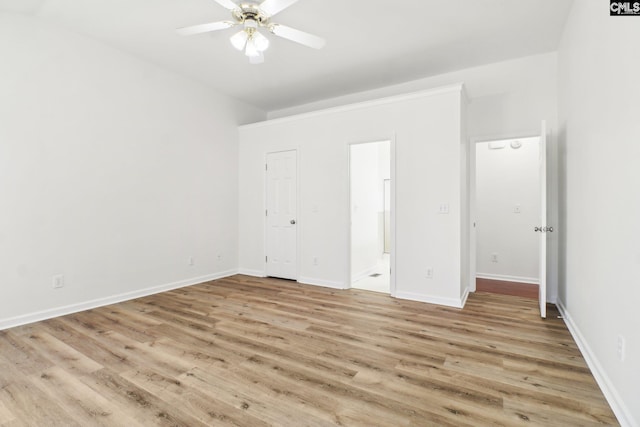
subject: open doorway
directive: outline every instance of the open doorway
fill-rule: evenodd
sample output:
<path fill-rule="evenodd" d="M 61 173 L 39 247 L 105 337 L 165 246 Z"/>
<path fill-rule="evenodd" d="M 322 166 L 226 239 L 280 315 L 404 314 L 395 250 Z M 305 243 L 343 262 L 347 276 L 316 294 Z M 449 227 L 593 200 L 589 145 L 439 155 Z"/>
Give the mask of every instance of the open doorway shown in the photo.
<path fill-rule="evenodd" d="M 391 145 L 390 141 L 381 141 L 350 145 L 350 178 L 351 252 L 350 279 L 351 287 L 390 294 L 391 290 L 390 258 L 391 246 Z"/>
<path fill-rule="evenodd" d="M 539 137 L 498 140 L 475 144 L 475 196 L 476 252 L 476 290 L 480 291 L 500 293 L 538 299 L 540 276 L 539 236 L 533 229 L 540 223 L 541 197 L 540 157 L 541 153 Z"/>

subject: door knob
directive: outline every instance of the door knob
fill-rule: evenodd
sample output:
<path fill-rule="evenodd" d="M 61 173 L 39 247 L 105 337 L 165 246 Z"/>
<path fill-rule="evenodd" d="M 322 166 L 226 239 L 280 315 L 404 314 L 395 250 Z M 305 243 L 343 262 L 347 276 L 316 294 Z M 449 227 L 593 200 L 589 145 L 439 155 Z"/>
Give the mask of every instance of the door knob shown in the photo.
<path fill-rule="evenodd" d="M 296 225 L 296 221 L 297 220 L 294 219 L 290 220 L 290 224 L 294 225 L 295 223 Z"/>

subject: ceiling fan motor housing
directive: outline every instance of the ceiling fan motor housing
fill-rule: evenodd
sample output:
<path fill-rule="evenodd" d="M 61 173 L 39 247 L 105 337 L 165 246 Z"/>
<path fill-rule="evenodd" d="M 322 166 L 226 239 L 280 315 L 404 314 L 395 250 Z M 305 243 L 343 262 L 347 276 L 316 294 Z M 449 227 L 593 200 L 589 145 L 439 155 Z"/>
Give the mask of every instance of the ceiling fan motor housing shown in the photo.
<path fill-rule="evenodd" d="M 258 4 L 246 4 L 242 3 L 244 4 L 239 5 L 239 8 L 231 12 L 235 20 L 240 24 L 242 24 L 248 21 L 254 21 L 260 26 L 265 26 L 268 24 L 269 18 L 263 11 L 261 11 Z"/>

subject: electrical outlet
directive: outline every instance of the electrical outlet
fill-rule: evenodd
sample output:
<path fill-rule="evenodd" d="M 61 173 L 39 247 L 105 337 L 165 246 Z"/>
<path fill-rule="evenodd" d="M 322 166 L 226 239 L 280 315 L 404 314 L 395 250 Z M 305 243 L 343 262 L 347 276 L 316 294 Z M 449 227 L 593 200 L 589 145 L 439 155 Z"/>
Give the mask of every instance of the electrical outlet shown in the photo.
<path fill-rule="evenodd" d="M 432 279 L 433 277 L 433 268 L 431 267 L 427 267 L 426 272 L 426 276 L 428 279 Z"/>
<path fill-rule="evenodd" d="M 492 253 L 491 256 L 491 262 L 497 263 L 498 261 L 498 254 L 496 253 Z"/>
<path fill-rule="evenodd" d="M 313 257 L 313 265 L 316 266 L 318 265 L 318 257 Z"/>
<path fill-rule="evenodd" d="M 625 358 L 626 348 L 626 341 L 623 335 L 618 335 L 617 344 L 617 351 L 618 357 L 621 362 L 624 362 Z"/>
<path fill-rule="evenodd" d="M 449 204 L 445 203 L 441 204 L 440 203 L 439 210 L 439 214 L 448 214 L 449 212 Z"/>
<path fill-rule="evenodd" d="M 518 214 L 522 212 L 521 207 L 521 205 L 517 204 L 516 204 L 514 208 L 514 211 L 513 212 Z"/>
<path fill-rule="evenodd" d="M 189 257 L 187 261 L 188 266 L 193 266 L 195 263 L 194 257 Z"/>
<path fill-rule="evenodd" d="M 64 276 L 62 275 L 54 275 L 52 279 L 52 286 L 55 290 L 56 289 L 64 287 Z"/>
<path fill-rule="evenodd" d="M 217 261 L 222 261 L 223 257 L 224 256 L 220 253 L 218 253 L 216 259 L 217 257 Z"/>

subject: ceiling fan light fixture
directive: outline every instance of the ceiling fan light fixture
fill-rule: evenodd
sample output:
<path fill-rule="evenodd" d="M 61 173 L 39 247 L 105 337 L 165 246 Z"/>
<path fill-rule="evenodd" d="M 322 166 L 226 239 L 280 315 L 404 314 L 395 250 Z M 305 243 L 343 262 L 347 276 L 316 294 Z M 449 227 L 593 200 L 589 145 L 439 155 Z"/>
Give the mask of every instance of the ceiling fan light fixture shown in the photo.
<path fill-rule="evenodd" d="M 253 37 L 252 37 L 250 38 L 249 38 L 246 44 L 245 53 L 246 56 L 251 57 L 256 57 L 260 55 L 260 51 L 257 48 Z"/>
<path fill-rule="evenodd" d="M 264 61 L 264 55 L 261 51 L 258 56 L 248 58 L 250 64 L 262 64 Z"/>
<path fill-rule="evenodd" d="M 245 47 L 247 43 L 249 37 L 246 31 L 242 30 L 230 37 L 230 41 L 234 48 L 240 51 L 244 50 Z"/>
<path fill-rule="evenodd" d="M 257 31 L 255 31 L 252 37 L 253 42 L 255 46 L 258 51 L 263 52 L 269 47 L 269 42 L 268 38 L 264 36 L 264 35 Z"/>

